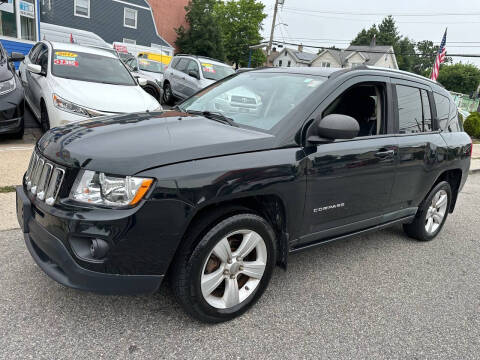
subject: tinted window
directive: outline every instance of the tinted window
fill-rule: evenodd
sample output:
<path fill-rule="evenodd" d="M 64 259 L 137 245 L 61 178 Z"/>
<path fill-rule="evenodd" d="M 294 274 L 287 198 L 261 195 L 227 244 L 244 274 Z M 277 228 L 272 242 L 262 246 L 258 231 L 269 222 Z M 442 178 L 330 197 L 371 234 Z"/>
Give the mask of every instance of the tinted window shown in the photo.
<path fill-rule="evenodd" d="M 175 69 L 180 71 L 184 72 L 188 64 L 189 60 L 184 58 L 183 58 L 179 60 L 178 64 L 176 64 Z"/>
<path fill-rule="evenodd" d="M 449 122 L 446 130 L 450 132 L 457 132 L 462 131 L 462 126 L 456 105 L 452 102 L 450 102 L 450 107 Z"/>
<path fill-rule="evenodd" d="M 119 58 L 88 53 L 67 51 L 58 49 L 53 51 L 52 58 L 52 72 L 54 76 L 75 80 L 120 85 L 135 85 L 136 83 Z"/>
<path fill-rule="evenodd" d="M 171 62 L 171 66 L 172 68 L 176 68 L 177 65 L 180 59 L 178 58 L 174 58 Z"/>
<path fill-rule="evenodd" d="M 399 116 L 399 132 L 402 134 L 423 132 L 423 118 L 422 103 L 420 93 L 420 89 L 406 86 L 396 85 L 397 92 Z"/>
<path fill-rule="evenodd" d="M 431 110 L 429 98 L 426 90 L 421 90 L 422 101 L 423 109 L 423 131 L 425 132 L 433 131 Z"/>
<path fill-rule="evenodd" d="M 29 59 L 30 59 L 32 63 L 34 63 L 38 54 L 39 50 L 42 48 L 43 44 L 42 43 L 38 43 L 40 44 L 35 45 L 32 49 L 29 54 Z"/>
<path fill-rule="evenodd" d="M 434 92 L 434 97 L 436 106 L 438 123 L 440 129 L 445 130 L 446 127 L 449 119 L 449 112 L 450 102 L 448 98 L 442 95 L 435 93 Z"/>
<path fill-rule="evenodd" d="M 48 66 L 48 50 L 47 46 L 44 46 L 40 51 L 36 60 L 35 63 L 41 66 L 43 71 L 45 71 L 46 73 Z"/>
<path fill-rule="evenodd" d="M 148 72 L 163 73 L 164 69 L 162 63 L 153 60 L 145 59 L 140 59 L 138 63 L 140 70 L 146 71 Z"/>
<path fill-rule="evenodd" d="M 198 74 L 198 66 L 196 62 L 192 60 L 190 60 L 187 68 L 187 73 L 192 70 L 197 72 Z"/>

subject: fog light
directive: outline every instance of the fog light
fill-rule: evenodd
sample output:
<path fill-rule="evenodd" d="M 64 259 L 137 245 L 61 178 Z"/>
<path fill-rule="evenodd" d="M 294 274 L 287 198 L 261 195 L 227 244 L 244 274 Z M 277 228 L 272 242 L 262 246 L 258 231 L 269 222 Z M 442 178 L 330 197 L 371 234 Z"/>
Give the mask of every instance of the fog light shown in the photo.
<path fill-rule="evenodd" d="M 91 256 L 96 259 L 100 259 L 104 257 L 107 253 L 109 249 L 109 246 L 107 242 L 103 240 L 99 239 L 93 239 L 91 243 L 90 250 Z"/>

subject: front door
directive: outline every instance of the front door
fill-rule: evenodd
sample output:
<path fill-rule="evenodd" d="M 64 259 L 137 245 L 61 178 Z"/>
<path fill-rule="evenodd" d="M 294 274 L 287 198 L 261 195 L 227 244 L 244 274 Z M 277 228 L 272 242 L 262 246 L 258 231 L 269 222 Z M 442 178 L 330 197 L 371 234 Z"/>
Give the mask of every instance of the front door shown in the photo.
<path fill-rule="evenodd" d="M 388 78 L 373 76 L 358 76 L 340 85 L 332 95 L 322 102 L 317 113 L 323 116 L 336 113 L 352 116 L 359 122 L 360 130 L 358 137 L 351 140 L 339 140 L 305 150 L 308 155 L 307 176 L 307 188 L 304 215 L 303 235 L 298 243 L 304 244 L 332 238 L 387 222 L 395 217 L 388 215 L 391 210 L 391 194 L 395 179 L 396 164 L 398 157 L 398 147 L 391 123 L 392 119 L 391 90 Z"/>

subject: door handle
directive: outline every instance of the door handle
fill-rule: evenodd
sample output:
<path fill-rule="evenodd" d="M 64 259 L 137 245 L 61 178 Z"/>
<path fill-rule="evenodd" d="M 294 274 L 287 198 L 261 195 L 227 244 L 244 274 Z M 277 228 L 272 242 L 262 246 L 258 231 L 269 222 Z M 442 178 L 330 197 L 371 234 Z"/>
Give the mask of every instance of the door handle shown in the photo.
<path fill-rule="evenodd" d="M 393 158 L 395 154 L 395 151 L 393 150 L 382 150 L 384 151 L 380 151 L 375 154 L 376 157 L 379 158 L 385 159 L 386 158 Z"/>

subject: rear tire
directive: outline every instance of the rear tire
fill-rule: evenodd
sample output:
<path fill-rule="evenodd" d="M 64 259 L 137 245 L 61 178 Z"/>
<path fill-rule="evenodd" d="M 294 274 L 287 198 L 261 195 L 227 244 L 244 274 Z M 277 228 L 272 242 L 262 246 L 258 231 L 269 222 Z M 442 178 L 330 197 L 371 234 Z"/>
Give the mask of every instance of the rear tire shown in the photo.
<path fill-rule="evenodd" d="M 420 205 L 415 218 L 413 222 L 409 224 L 404 224 L 403 228 L 406 234 L 410 237 L 420 241 L 429 241 L 435 238 L 439 233 L 443 227 L 448 216 L 449 211 L 452 199 L 452 194 L 450 185 L 447 181 L 442 181 L 431 190 L 425 199 Z"/>
<path fill-rule="evenodd" d="M 158 101 L 161 101 L 160 96 L 157 90 L 151 86 L 146 86 L 144 89 L 145 93 L 146 92 L 153 97 Z"/>
<path fill-rule="evenodd" d="M 201 238 L 191 251 L 192 246 L 187 240 L 180 250 L 172 269 L 172 291 L 186 312 L 194 318 L 203 322 L 216 323 L 230 320 L 244 313 L 260 298 L 269 283 L 276 260 L 276 246 L 274 232 L 268 222 L 260 216 L 249 213 L 241 213 L 229 217 L 212 226 Z"/>
<path fill-rule="evenodd" d="M 173 93 L 171 87 L 171 86 L 167 81 L 164 86 L 163 96 L 163 100 L 165 104 L 172 106 L 174 103 L 174 98 Z"/>

